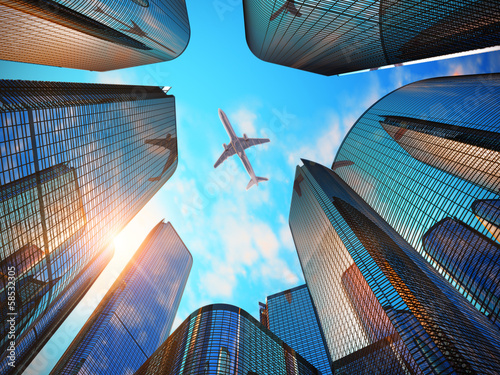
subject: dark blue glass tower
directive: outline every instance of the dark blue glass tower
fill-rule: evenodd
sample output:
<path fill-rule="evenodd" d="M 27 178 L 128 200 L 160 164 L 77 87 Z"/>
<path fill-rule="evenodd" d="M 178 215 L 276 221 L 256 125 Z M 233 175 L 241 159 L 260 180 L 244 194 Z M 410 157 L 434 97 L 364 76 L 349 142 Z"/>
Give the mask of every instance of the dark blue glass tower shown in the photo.
<path fill-rule="evenodd" d="M 432 267 L 427 261 L 347 184 L 332 170 L 316 163 L 304 160 L 304 166 L 297 169 L 294 189 L 290 214 L 290 225 L 304 274 L 312 296 L 332 359 L 334 372 L 340 374 L 378 373 L 397 374 L 461 374 L 470 373 L 495 374 L 500 366 L 500 331 Z"/>
<path fill-rule="evenodd" d="M 316 315 L 309 291 L 306 285 L 302 285 L 285 291 L 268 296 L 265 305 L 261 304 L 261 316 L 266 316 L 265 325 L 275 334 L 320 371 L 324 375 L 332 374 L 330 363 L 326 346 Z"/>
<path fill-rule="evenodd" d="M 134 373 L 169 335 L 192 265 L 192 257 L 170 223 L 160 222 L 149 234 L 137 252 L 113 285 L 53 370 L 52 374 L 121 374 Z"/>

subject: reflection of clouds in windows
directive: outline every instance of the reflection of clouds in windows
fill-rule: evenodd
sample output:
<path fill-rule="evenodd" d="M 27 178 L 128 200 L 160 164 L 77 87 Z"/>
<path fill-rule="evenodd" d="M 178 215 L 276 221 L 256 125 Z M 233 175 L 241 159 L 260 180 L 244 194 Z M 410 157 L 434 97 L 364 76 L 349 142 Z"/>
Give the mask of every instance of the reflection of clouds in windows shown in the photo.
<path fill-rule="evenodd" d="M 137 342 L 140 344 L 142 344 L 146 343 L 148 336 L 147 332 L 143 330 L 142 330 L 139 334 L 137 338 Z"/>
<path fill-rule="evenodd" d="M 126 373 L 126 368 L 135 371 L 145 359 L 145 354 L 149 355 L 168 337 L 192 263 L 192 258 L 170 224 L 159 223 L 141 246 L 128 269 L 119 278 L 117 282 L 124 285 L 124 289 L 111 288 L 112 297 L 106 296 L 103 301 L 114 301 L 112 306 L 106 305 L 111 315 L 110 323 L 105 323 L 99 327 L 101 331 L 98 342 L 92 349 L 92 354 L 85 354 L 92 357 L 97 361 L 104 357 L 111 359 L 107 373 Z M 98 307 L 95 314 L 102 314 L 103 308 Z M 64 366 L 68 366 L 70 360 L 74 362 L 74 358 L 69 358 Z M 86 340 L 92 340 L 91 334 Z M 81 341 L 73 345 L 82 345 Z"/>
<path fill-rule="evenodd" d="M 148 7 L 149 5 L 149 1 L 147 0 L 130 0 L 137 4 L 143 7 Z"/>

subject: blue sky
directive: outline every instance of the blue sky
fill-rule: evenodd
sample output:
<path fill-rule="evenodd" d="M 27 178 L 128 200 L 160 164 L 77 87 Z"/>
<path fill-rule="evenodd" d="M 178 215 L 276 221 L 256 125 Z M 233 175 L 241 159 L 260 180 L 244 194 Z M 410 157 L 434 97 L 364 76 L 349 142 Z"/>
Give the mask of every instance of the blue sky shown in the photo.
<path fill-rule="evenodd" d="M 379 98 L 404 84 L 435 76 L 496 72 L 500 72 L 500 51 L 479 54 L 339 77 L 326 77 L 263 62 L 250 53 L 245 40 L 241 1 L 231 0 L 191 1 L 187 3 L 191 26 L 191 40 L 185 52 L 173 61 L 141 67 L 100 73 L 0 61 L 1 78 L 54 81 L 133 84 L 172 86 L 171 92 L 176 98 L 179 151 L 179 166 L 173 177 L 115 240 L 116 248 L 114 259 L 91 290 L 34 361 L 26 374 L 46 374 L 57 361 L 149 231 L 163 218 L 171 222 L 193 255 L 194 264 L 176 320 L 175 327 L 197 308 L 210 303 L 223 302 L 237 305 L 257 317 L 259 301 L 264 301 L 266 296 L 303 283 L 303 277 L 288 226 L 288 217 L 294 171 L 301 156 L 330 166 L 342 138 L 360 115 Z M 245 191 L 249 178 L 238 158 L 231 158 L 214 171 L 213 165 L 223 150 L 222 143 L 230 142 L 217 114 L 218 107 L 224 110 L 237 133 L 245 133 L 250 137 L 269 137 L 272 143 L 248 149 L 247 154 L 258 176 L 267 177 L 271 180 Z"/>

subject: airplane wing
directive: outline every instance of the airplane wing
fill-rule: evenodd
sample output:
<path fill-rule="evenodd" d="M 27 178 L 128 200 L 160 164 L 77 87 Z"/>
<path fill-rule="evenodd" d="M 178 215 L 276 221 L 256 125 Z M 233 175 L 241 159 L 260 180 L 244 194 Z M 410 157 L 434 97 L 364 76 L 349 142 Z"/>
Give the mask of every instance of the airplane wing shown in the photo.
<path fill-rule="evenodd" d="M 229 148 L 225 150 L 219 158 L 214 165 L 214 168 L 216 168 L 223 162 L 228 158 L 234 155 L 235 154 L 235 150 L 234 147 L 227 147 Z"/>
<path fill-rule="evenodd" d="M 259 138 L 239 138 L 240 141 L 244 148 L 245 149 L 246 149 L 253 146 L 269 142 L 271 141 L 269 139 Z"/>

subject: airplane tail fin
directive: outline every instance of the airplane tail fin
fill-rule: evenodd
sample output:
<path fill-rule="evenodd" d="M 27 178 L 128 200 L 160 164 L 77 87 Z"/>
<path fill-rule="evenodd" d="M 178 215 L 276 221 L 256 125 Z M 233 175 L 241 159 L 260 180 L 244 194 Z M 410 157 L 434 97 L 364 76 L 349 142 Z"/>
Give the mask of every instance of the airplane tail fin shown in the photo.
<path fill-rule="evenodd" d="M 249 182 L 246 188 L 246 190 L 250 189 L 253 185 L 257 184 L 257 186 L 259 182 L 268 181 L 268 178 L 262 177 L 256 177 L 257 181 L 256 183 L 252 178 Z"/>

